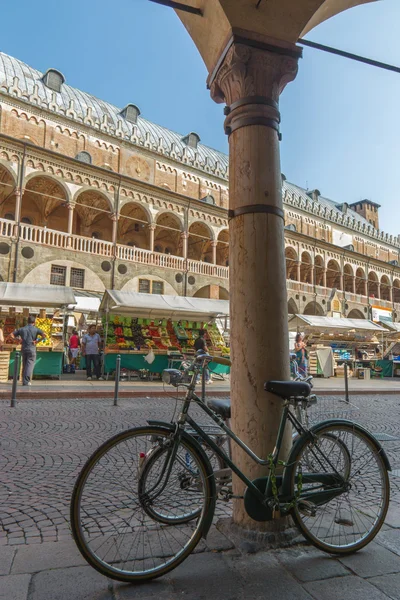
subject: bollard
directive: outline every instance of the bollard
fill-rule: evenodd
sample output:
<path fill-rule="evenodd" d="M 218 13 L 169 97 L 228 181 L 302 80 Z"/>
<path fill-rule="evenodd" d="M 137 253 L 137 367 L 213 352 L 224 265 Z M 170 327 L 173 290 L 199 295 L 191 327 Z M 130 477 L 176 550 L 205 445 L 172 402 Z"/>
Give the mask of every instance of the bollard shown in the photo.
<path fill-rule="evenodd" d="M 121 356 L 118 354 L 116 358 L 115 380 L 114 401 L 114 406 L 118 406 L 118 402 L 119 384 L 120 380 L 121 360 Z"/>
<path fill-rule="evenodd" d="M 19 375 L 21 354 L 19 351 L 16 351 L 14 359 L 14 364 L 13 381 L 12 388 L 11 403 L 11 407 L 16 407 L 16 403 L 17 387 Z"/>
<path fill-rule="evenodd" d="M 206 398 L 205 383 L 206 383 L 205 374 L 206 368 L 203 363 L 202 376 L 201 382 L 202 388 L 202 392 L 201 397 L 203 402 L 205 403 Z"/>
<path fill-rule="evenodd" d="M 349 396 L 348 377 L 348 366 L 347 362 L 344 362 L 344 372 L 345 390 L 345 400 L 348 404 L 349 402 Z"/>

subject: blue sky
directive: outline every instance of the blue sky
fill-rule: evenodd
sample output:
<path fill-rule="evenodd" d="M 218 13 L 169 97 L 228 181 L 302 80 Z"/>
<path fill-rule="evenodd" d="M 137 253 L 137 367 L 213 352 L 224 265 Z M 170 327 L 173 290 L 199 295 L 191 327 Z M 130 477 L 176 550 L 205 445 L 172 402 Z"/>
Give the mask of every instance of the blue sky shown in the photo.
<path fill-rule="evenodd" d="M 27 0 L 2 5 L 2 30 L 0 50 L 14 56 L 43 71 L 52 66 L 61 70 L 70 84 L 122 107 L 129 102 L 138 104 L 144 117 L 184 134 L 190 131 L 198 131 L 203 143 L 227 152 L 227 141 L 223 132 L 223 107 L 213 103 L 206 88 L 206 70 L 196 49 L 173 11 L 145 0 L 120 0 L 115 5 L 106 0 L 70 0 L 66 3 L 41 0 L 39 11 Z M 309 189 L 318 188 L 323 195 L 339 202 L 353 202 L 367 197 L 381 204 L 381 228 L 389 233 L 400 234 L 398 165 L 400 132 L 400 75 L 380 70 L 314 50 L 305 48 L 297 79 L 286 87 L 281 100 L 282 124 L 282 171 L 290 181 Z M 346 12 L 323 24 L 307 35 L 310 39 L 400 66 L 400 46 L 398 42 L 398 25 L 400 21 L 400 0 L 382 0 Z"/>

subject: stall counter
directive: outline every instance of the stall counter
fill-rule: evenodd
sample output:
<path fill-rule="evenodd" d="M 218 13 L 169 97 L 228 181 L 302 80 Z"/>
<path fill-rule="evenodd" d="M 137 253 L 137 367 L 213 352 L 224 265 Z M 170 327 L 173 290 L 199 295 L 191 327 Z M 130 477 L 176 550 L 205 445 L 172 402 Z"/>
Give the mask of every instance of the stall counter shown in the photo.
<path fill-rule="evenodd" d="M 35 365 L 33 375 L 50 376 L 56 376 L 60 379 L 62 373 L 64 352 L 52 351 L 42 352 L 44 351 L 38 351 Z M 9 372 L 9 376 L 12 377 L 14 371 L 15 351 L 13 351 L 10 356 Z M 22 355 L 21 360 L 22 362 Z"/>

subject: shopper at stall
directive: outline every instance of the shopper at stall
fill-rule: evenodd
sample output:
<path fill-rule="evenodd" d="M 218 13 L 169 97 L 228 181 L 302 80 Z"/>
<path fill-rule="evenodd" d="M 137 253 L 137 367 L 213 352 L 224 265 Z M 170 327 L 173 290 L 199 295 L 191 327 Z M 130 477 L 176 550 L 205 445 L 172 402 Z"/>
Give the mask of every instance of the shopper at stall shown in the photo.
<path fill-rule="evenodd" d="M 298 365 L 299 374 L 305 377 L 307 376 L 307 354 L 306 345 L 304 341 L 302 333 L 297 333 L 295 340 L 295 344 L 294 348 L 296 356 L 296 361 Z"/>
<path fill-rule="evenodd" d="M 92 362 L 95 375 L 98 380 L 102 380 L 100 368 L 100 356 L 99 354 L 101 346 L 101 340 L 100 336 L 96 331 L 96 325 L 91 325 L 88 330 L 88 333 L 83 336 L 82 341 L 82 355 L 86 357 L 86 362 L 87 380 L 92 380 Z"/>
<path fill-rule="evenodd" d="M 204 329 L 200 329 L 199 332 L 199 337 L 195 340 L 194 347 L 197 352 L 201 351 L 201 353 L 206 354 L 208 354 L 208 349 L 205 338 L 206 331 Z M 210 375 L 209 369 L 205 368 L 204 372 L 205 372 L 206 383 L 211 385 L 212 381 Z"/>
<path fill-rule="evenodd" d="M 35 317 L 29 315 L 27 325 L 21 328 L 16 330 L 11 334 L 13 338 L 20 338 L 22 341 L 22 360 L 23 366 L 22 381 L 24 386 L 30 386 L 33 372 L 36 360 L 36 345 L 38 341 L 44 341 L 46 338 L 46 334 L 35 326 Z"/>
<path fill-rule="evenodd" d="M 76 365 L 80 344 L 78 333 L 75 329 L 73 332 L 69 340 L 69 350 L 71 359 L 70 364 Z"/>

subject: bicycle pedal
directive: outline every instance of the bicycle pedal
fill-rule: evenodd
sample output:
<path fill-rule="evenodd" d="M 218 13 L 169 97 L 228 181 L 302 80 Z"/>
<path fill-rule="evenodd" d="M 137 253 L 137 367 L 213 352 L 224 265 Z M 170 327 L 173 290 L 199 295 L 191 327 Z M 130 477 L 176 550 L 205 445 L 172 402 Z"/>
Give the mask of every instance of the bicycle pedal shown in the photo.
<path fill-rule="evenodd" d="M 306 516 L 315 517 L 316 515 L 316 506 L 312 503 L 305 500 L 302 500 L 297 503 L 297 507 L 300 513 Z"/>
<path fill-rule="evenodd" d="M 272 518 L 273 520 L 282 518 L 281 517 L 281 512 L 279 508 L 274 508 L 272 512 Z"/>

